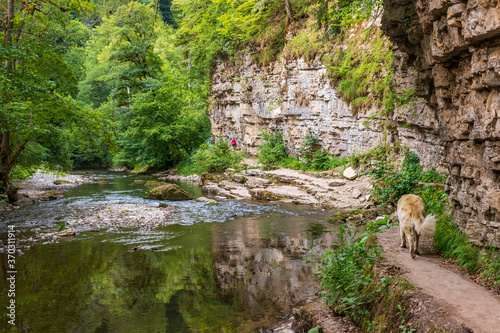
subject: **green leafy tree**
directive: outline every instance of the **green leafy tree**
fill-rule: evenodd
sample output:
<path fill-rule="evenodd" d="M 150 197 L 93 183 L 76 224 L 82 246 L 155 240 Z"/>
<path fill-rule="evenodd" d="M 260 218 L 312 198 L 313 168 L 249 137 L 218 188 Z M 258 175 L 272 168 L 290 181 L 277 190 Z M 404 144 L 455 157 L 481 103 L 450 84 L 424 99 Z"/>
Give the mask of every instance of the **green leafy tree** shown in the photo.
<path fill-rule="evenodd" d="M 24 3 L 20 6 L 15 6 L 14 0 L 8 0 L 6 23 L 0 49 L 0 59 L 3 65 L 0 71 L 0 102 L 2 109 L 0 116 L 0 181 L 10 201 L 15 200 L 15 191 L 10 182 L 11 173 L 19 161 L 33 160 L 25 154 L 34 154 L 33 148 L 42 146 L 47 149 L 40 149 L 41 154 L 55 163 L 68 163 L 67 156 L 68 147 L 64 131 L 80 122 L 83 110 L 78 108 L 72 97 L 76 95 L 77 76 L 65 59 L 67 46 L 75 44 L 69 33 L 70 11 L 77 12 L 81 6 L 89 8 L 85 2 L 77 3 L 66 1 Z"/>
<path fill-rule="evenodd" d="M 341 32 L 343 28 L 347 28 L 352 25 L 376 17 L 381 13 L 383 6 L 383 0 L 340 0 L 336 1 L 328 0 L 314 0 L 315 5 L 315 14 L 318 28 L 323 28 L 333 34 L 337 34 Z"/>
<path fill-rule="evenodd" d="M 182 160 L 201 144 L 210 134 L 210 124 L 204 112 L 207 104 L 202 100 L 195 84 L 187 80 L 187 75 L 179 69 L 170 68 L 159 81 L 150 81 L 151 89 L 145 93 L 137 94 L 131 108 L 127 109 L 122 115 L 119 127 L 123 132 L 120 143 L 123 148 L 115 158 L 115 164 L 124 165 L 130 167 L 160 167 L 164 168 L 172 166 Z"/>
<path fill-rule="evenodd" d="M 176 22 L 174 13 L 173 13 L 171 8 L 172 4 L 172 0 L 159 0 L 158 3 L 159 9 L 161 12 L 163 21 L 164 21 L 173 27 L 176 28 L 178 27 L 177 22 Z"/>
<path fill-rule="evenodd" d="M 147 78 L 158 77 L 161 72 L 162 60 L 158 52 L 155 48 L 158 38 L 166 33 L 163 22 L 157 19 L 157 12 L 150 6 L 133 1 L 117 8 L 113 15 L 104 17 L 101 25 L 94 29 L 94 36 L 89 42 L 87 49 L 87 61 L 86 66 L 88 71 L 86 79 L 81 85 L 80 99 L 96 107 L 107 101 L 109 97 L 117 107 L 130 105 L 131 97 L 136 93 L 147 89 Z"/>

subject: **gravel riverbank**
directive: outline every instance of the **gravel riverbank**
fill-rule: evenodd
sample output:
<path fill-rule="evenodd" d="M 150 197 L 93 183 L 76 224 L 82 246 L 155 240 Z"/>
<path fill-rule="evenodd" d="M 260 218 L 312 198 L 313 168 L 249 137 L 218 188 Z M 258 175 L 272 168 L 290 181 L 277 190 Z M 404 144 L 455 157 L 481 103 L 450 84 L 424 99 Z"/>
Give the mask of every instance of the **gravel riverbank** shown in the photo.
<path fill-rule="evenodd" d="M 154 207 L 145 205 L 131 204 L 109 204 L 101 206 L 97 206 L 90 208 L 86 208 L 85 214 L 75 219 L 72 219 L 66 222 L 66 225 L 77 231 L 93 230 L 97 230 L 107 228 L 140 228 L 148 230 L 169 224 L 168 217 L 172 211 L 172 207 Z"/>
<path fill-rule="evenodd" d="M 69 188 L 86 183 L 95 181 L 92 175 L 78 174 L 67 174 L 61 175 L 41 172 L 40 169 L 28 179 L 14 182 L 14 186 L 18 187 L 18 201 L 14 202 L 14 206 L 21 206 L 40 200 L 49 200 L 63 197 L 63 192 Z"/>

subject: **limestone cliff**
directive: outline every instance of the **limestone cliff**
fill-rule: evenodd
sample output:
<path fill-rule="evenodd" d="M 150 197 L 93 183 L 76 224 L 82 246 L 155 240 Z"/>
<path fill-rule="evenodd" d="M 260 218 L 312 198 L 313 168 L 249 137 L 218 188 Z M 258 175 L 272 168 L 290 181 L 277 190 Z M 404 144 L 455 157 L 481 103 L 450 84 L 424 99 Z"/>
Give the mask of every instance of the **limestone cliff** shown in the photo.
<path fill-rule="evenodd" d="M 211 94 L 214 102 L 208 112 L 214 134 L 226 137 L 235 137 L 242 146 L 255 154 L 260 140 L 260 129 L 282 130 L 290 153 L 295 155 L 307 129 L 318 136 L 323 147 L 332 153 L 346 156 L 356 151 L 367 150 L 383 142 L 399 142 L 418 154 L 424 165 L 446 168 L 450 175 L 446 187 L 453 204 L 453 218 L 475 244 L 488 245 L 492 242 L 500 247 L 500 5 L 494 0 L 417 0 L 385 0 L 385 9 L 382 19 L 382 29 L 393 43 L 395 60 L 393 64 L 395 85 L 402 91 L 414 90 L 418 102 L 410 108 L 395 109 L 389 131 L 377 121 L 371 121 L 369 127 L 363 124 L 376 109 L 372 107 L 355 111 L 342 100 L 327 74 L 327 67 L 319 61 L 282 58 L 266 67 L 257 65 L 248 54 L 235 61 L 220 61 L 214 72 Z"/>
<path fill-rule="evenodd" d="M 394 78 L 403 88 L 415 88 L 419 101 L 414 111 L 424 110 L 418 117 L 424 122 L 432 119 L 432 126 L 439 135 L 436 139 L 443 148 L 444 161 L 450 174 L 446 187 L 453 204 L 453 215 L 457 223 L 464 229 L 471 240 L 479 245 L 489 245 L 492 239 L 495 245 L 500 245 L 500 52 L 500 4 L 494 0 L 472 0 L 468 1 L 452 0 L 385 0 L 385 9 L 382 21 L 382 28 L 400 51 L 395 62 L 399 69 Z M 395 116 L 401 121 L 408 119 L 408 113 Z"/>
<path fill-rule="evenodd" d="M 330 84 L 326 67 L 318 61 L 309 64 L 302 59 L 277 61 L 264 68 L 259 66 L 247 54 L 236 62 L 219 62 L 213 75 L 211 95 L 214 99 L 214 104 L 208 113 L 211 120 L 213 133 L 218 136 L 233 137 L 252 154 L 256 154 L 260 136 L 260 129 L 277 130 L 282 131 L 290 153 L 294 155 L 307 130 L 318 136 L 323 147 L 332 153 L 346 155 L 371 148 L 377 145 L 383 136 L 382 128 L 375 122 L 369 129 L 362 124 L 374 110 L 366 110 L 354 114 L 349 106 L 338 96 L 336 91 Z"/>

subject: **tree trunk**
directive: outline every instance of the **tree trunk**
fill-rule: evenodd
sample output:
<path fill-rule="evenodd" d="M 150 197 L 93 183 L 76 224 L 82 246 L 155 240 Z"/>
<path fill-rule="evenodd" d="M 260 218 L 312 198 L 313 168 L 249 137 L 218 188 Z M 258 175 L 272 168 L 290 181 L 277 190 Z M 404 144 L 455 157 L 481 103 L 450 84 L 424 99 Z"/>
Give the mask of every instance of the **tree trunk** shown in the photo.
<path fill-rule="evenodd" d="M 4 193 L 8 195 L 9 202 L 13 202 L 17 199 L 15 190 L 12 186 L 10 182 L 10 177 L 9 177 L 11 169 L 10 160 L 10 155 L 11 150 L 10 143 L 10 132 L 1 133 L 0 150 L 0 180 L 1 184 L 4 188 Z"/>
<path fill-rule="evenodd" d="M 10 132 L 8 131 L 0 133 L 0 179 L 1 185 L 5 188 L 5 192 L 8 196 L 9 201 L 11 202 L 16 200 L 16 190 L 11 186 L 9 174 L 12 168 L 11 163 L 11 147 Z M 7 21 L 4 30 L 4 37 L 3 44 L 7 46 L 8 44 L 12 43 L 12 36 L 14 13 L 14 0 L 8 0 L 7 17 Z M 5 68 L 7 72 L 11 71 L 13 64 L 9 59 L 5 61 Z"/>
<path fill-rule="evenodd" d="M 12 40 L 13 21 L 14 15 L 14 0 L 8 0 L 7 17 L 7 21 L 4 30 L 4 42 L 3 40 L 4 45 L 10 44 Z M 10 60 L 6 60 L 5 63 L 5 67 L 8 71 L 12 67 L 12 63 Z"/>
<path fill-rule="evenodd" d="M 287 0 L 285 0 L 285 7 L 287 15 L 287 25 L 291 23 L 293 20 L 293 10 L 289 1 Z"/>

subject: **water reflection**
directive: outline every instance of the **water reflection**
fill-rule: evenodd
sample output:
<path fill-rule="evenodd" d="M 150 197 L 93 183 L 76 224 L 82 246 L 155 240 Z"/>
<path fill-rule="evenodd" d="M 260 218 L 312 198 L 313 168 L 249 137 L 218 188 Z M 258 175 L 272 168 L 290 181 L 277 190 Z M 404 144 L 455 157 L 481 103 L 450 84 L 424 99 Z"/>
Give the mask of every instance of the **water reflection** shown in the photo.
<path fill-rule="evenodd" d="M 225 223 L 199 224 L 188 226 L 175 225 L 156 232 L 154 242 L 165 251 L 154 252 L 143 249 L 130 253 L 132 247 L 147 241 L 132 232 L 101 235 L 82 235 L 81 239 L 57 244 L 36 246 L 17 259 L 18 271 L 18 327 L 30 327 L 32 332 L 251 332 L 259 327 L 278 321 L 280 316 L 288 314 L 292 306 L 315 293 L 318 287 L 314 279 L 314 267 L 306 262 L 302 256 L 328 248 L 334 239 L 333 233 L 311 236 L 306 233 L 307 221 L 297 222 L 300 217 L 281 219 L 277 216 L 270 215 L 265 218 L 251 217 Z M 7 302 L 6 287 L 2 286 L 0 297 L 3 305 Z M 7 270 L 4 260 L 2 284 Z M 282 235 L 268 237 L 269 233 Z"/>
<path fill-rule="evenodd" d="M 292 306 L 315 295 L 319 287 L 313 276 L 317 272 L 312 264 L 308 264 L 306 259 L 311 259 L 312 255 L 321 253 L 332 246 L 335 237 L 333 233 L 328 233 L 312 236 L 296 228 L 305 226 L 299 221 L 302 217 L 288 218 L 288 223 L 280 223 L 281 221 L 274 220 L 278 225 L 274 228 L 283 235 L 276 237 L 263 237 L 268 231 L 269 225 L 266 220 L 253 217 L 244 219 L 232 224 L 222 232 L 214 233 L 214 258 L 218 284 L 223 293 L 230 295 L 239 295 L 245 305 L 250 316 L 255 317 L 267 315 L 275 318 L 281 314 L 289 314 Z M 294 229 L 285 234 L 282 230 L 285 226 Z"/>
<path fill-rule="evenodd" d="M 138 229 L 109 231 L 98 233 L 80 233 L 76 239 L 55 244 L 36 245 L 17 258 L 16 325 L 13 332 L 252 332 L 289 314 L 292 306 L 317 292 L 318 286 L 314 278 L 315 268 L 303 258 L 330 248 L 335 238 L 331 225 L 325 222 L 327 214 L 294 207 L 261 206 L 242 202 L 228 202 L 218 206 L 198 207 L 199 203 L 191 202 L 178 203 L 180 220 L 185 219 L 191 223 L 171 225 L 150 231 Z M 125 180 L 114 177 L 105 185 L 101 185 L 102 192 L 91 186 L 70 192 L 65 200 L 37 204 L 26 210 L 18 210 L 16 223 L 27 233 L 32 219 L 34 225 L 49 225 L 54 222 L 41 221 L 46 217 L 69 216 L 73 204 L 94 201 L 100 202 L 116 196 L 120 200 L 144 200 L 137 195 L 130 195 L 131 191 L 144 191 L 129 179 Z M 8 304 L 6 280 L 7 263 L 5 254 L 2 254 L 2 273 L 0 289 L 0 304 Z M 197 223 L 212 220 L 220 223 Z"/>

